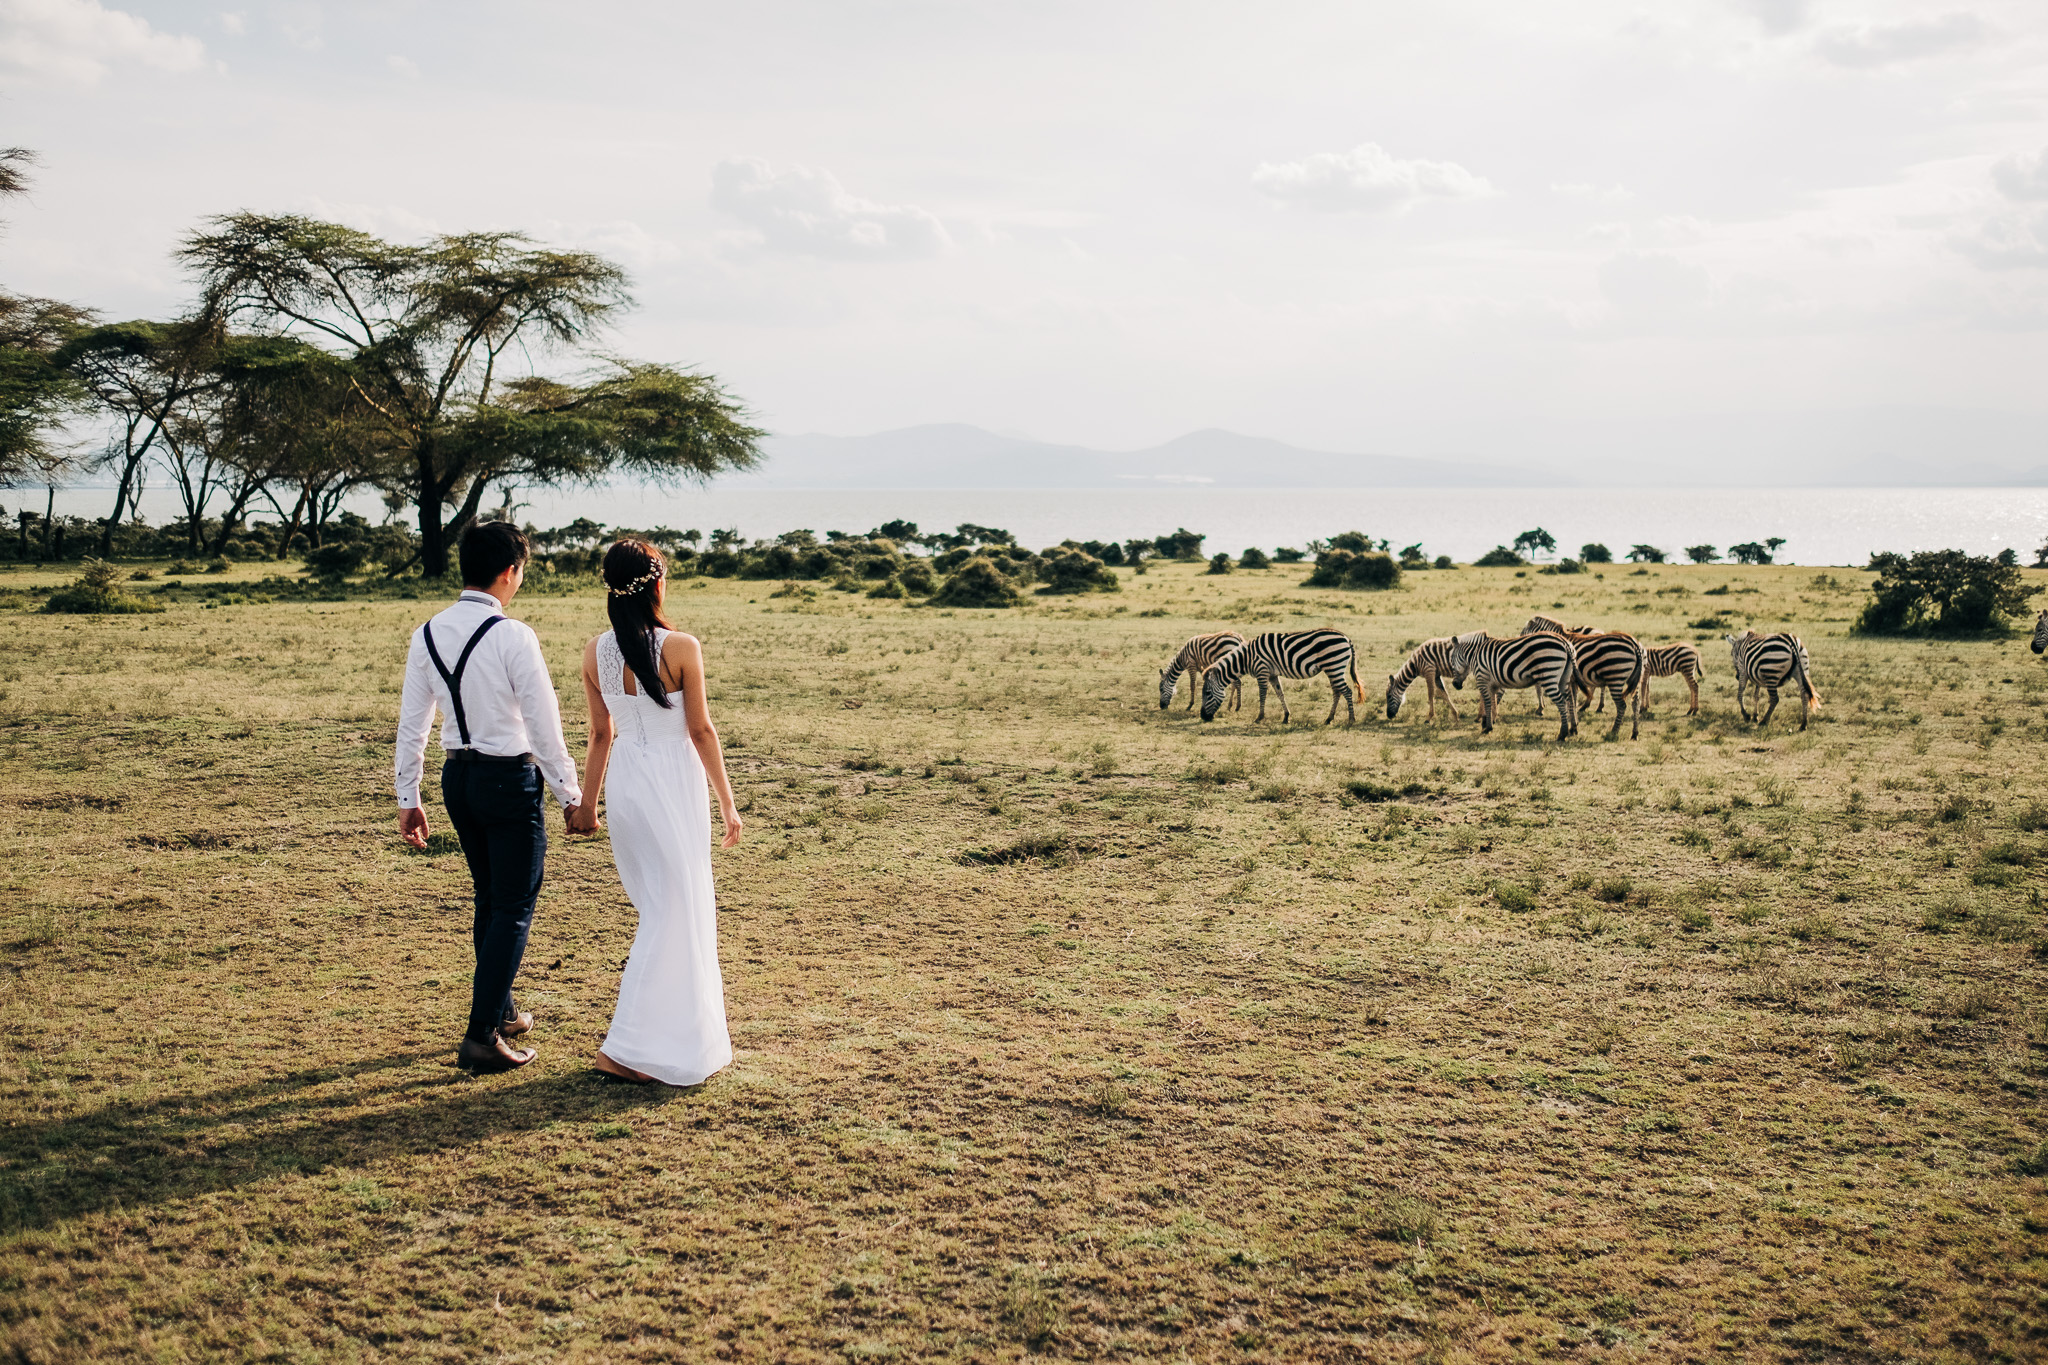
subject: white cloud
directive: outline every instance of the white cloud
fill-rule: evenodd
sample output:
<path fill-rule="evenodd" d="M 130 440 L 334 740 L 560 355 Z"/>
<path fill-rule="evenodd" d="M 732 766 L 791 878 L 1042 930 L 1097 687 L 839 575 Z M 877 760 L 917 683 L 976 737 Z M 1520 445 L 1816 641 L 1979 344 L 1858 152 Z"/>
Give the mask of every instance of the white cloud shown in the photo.
<path fill-rule="evenodd" d="M 419 67 L 413 60 L 402 55 L 392 54 L 385 57 L 385 64 L 388 70 L 399 76 L 409 79 L 417 79 L 420 75 Z"/>
<path fill-rule="evenodd" d="M 1611 258 L 1599 268 L 1599 282 L 1602 290 L 1619 315 L 1646 321 L 1672 321 L 1697 315 L 1710 302 L 1713 291 L 1712 278 L 1705 269 L 1667 254 L 1629 252 Z"/>
<path fill-rule="evenodd" d="M 218 22 L 223 31 L 231 35 L 241 36 L 246 33 L 246 16 L 244 12 L 221 12 L 218 16 Z"/>
<path fill-rule="evenodd" d="M 292 206 L 294 210 L 324 221 L 337 222 L 392 241 L 414 241 L 441 234 L 446 231 L 438 221 L 400 205 L 326 200 L 318 196 L 309 196 L 298 200 Z M 491 225 L 466 225 L 475 230 L 490 230 Z"/>
<path fill-rule="evenodd" d="M 1767 32 L 1776 35 L 1788 33 L 1800 28 L 1806 22 L 1808 5 L 1806 0 L 1736 0 L 1736 8 L 1753 16 Z"/>
<path fill-rule="evenodd" d="M 288 42 L 294 46 L 307 51 L 318 50 L 324 46 L 324 12 L 318 3 L 296 3 L 280 7 L 277 12 L 277 20 L 280 30 Z"/>
<path fill-rule="evenodd" d="M 195 37 L 157 33 L 145 19 L 121 10 L 104 8 L 97 0 L 0 0 L 0 70 L 41 81 L 88 86 L 97 83 L 114 65 L 132 63 L 175 73 L 196 70 L 204 65 L 204 45 Z"/>
<path fill-rule="evenodd" d="M 1321 212 L 1360 211 L 1378 213 L 1400 212 L 1427 198 L 1471 199 L 1488 197 L 1496 193 L 1488 182 L 1453 162 L 1394 158 L 1376 143 L 1364 143 L 1344 153 L 1316 153 L 1297 162 L 1262 163 L 1250 178 L 1255 188 L 1274 199 Z"/>
<path fill-rule="evenodd" d="M 758 231 L 769 246 L 783 250 L 834 259 L 899 260 L 937 256 L 952 244 L 946 230 L 934 215 L 916 205 L 882 205 L 850 195 L 830 172 L 796 165 L 779 173 L 763 158 L 732 157 L 715 164 L 712 173 L 711 206 L 736 217 Z"/>
<path fill-rule="evenodd" d="M 2048 199 L 2048 147 L 2030 157 L 2023 154 L 2004 158 L 1993 166 L 1993 179 L 2000 192 L 2008 198 L 2022 201 Z"/>
<path fill-rule="evenodd" d="M 1983 269 L 1998 270 L 2048 267 L 2048 209 L 2029 212 L 2009 212 L 1989 218 L 1973 233 L 1952 235 L 1949 240 L 1952 247 Z"/>
<path fill-rule="evenodd" d="M 1634 197 L 1632 192 L 1617 184 L 1603 190 L 1593 184 L 1578 182 L 1553 182 L 1548 186 L 1552 193 L 1567 197 L 1592 199 L 1609 203 L 1624 202 Z"/>
<path fill-rule="evenodd" d="M 1990 27 L 1974 14 L 1957 10 L 1934 18 L 1837 28 L 1817 36 L 1813 50 L 1829 63 L 1850 68 L 1871 68 L 1916 60 L 1974 45 L 1990 37 Z"/>

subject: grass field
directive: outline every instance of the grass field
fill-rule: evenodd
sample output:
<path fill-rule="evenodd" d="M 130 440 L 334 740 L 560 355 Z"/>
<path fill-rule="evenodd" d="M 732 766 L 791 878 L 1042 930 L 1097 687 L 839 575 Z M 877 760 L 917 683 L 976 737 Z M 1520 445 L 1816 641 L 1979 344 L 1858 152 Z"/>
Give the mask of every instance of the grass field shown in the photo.
<path fill-rule="evenodd" d="M 388 770 L 405 640 L 433 602 L 249 603 L 99 619 L 0 610 L 0 821 L 5 825 L 0 984 L 0 1341 L 11 1360 L 1193 1359 L 1198 1360 L 2036 1360 L 2048 1354 L 2048 921 L 2048 695 L 2026 644 L 1852 640 L 1867 575 L 1802 568 L 1660 567 L 1563 578 L 1490 569 L 1417 574 L 1390 594 L 1303 590 L 1300 567 L 1215 577 L 1175 565 L 1124 578 L 1124 591 L 996 613 L 943 612 L 770 583 L 679 581 L 671 614 L 703 639 L 748 839 L 716 862 L 735 1065 L 689 1093 L 602 1086 L 590 1068 L 635 924 L 602 842 L 556 843 L 521 986 L 541 1059 L 518 1074 L 471 1080 L 450 1065 L 468 999 L 466 878 L 450 837 L 411 855 L 396 841 Z M 1696 721 L 1669 680 L 1639 741 L 1604 742 L 1605 714 L 1561 746 L 1521 692 L 1485 741 L 1472 723 L 1425 725 L 1422 689 L 1389 725 L 1380 690 L 1409 642 L 1479 626 L 1510 633 L 1534 610 L 1702 644 L 1710 672 Z M 1367 692 L 1355 727 L 1321 727 L 1328 690 L 1298 683 L 1292 727 L 1158 710 L 1155 669 L 1196 630 L 1333 624 L 1358 642 Z M 1826 706 L 1802 735 L 1795 698 L 1761 734 L 1736 716 L 1720 619 L 1801 632 Z M 516 602 L 550 651 L 580 755 L 577 645 L 605 625 L 596 589 Z"/>

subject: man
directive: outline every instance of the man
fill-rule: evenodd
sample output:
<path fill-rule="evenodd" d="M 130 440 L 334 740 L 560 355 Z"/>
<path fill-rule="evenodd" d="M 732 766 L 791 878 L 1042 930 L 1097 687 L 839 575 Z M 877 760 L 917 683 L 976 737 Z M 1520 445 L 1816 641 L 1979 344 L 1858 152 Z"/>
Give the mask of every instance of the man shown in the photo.
<path fill-rule="evenodd" d="M 456 602 L 413 633 L 406 667 L 396 748 L 396 789 L 401 837 L 415 848 L 426 848 L 429 827 L 419 796 L 427 732 L 437 705 L 442 713 L 442 796 L 468 865 L 475 889 L 474 942 L 476 961 L 469 1021 L 457 1064 L 474 1072 L 507 1070 L 531 1062 L 536 1051 L 506 1041 L 529 1032 L 533 1016 L 518 1011 L 512 996 L 544 872 L 546 826 L 542 808 L 542 778 L 564 808 L 565 820 L 575 817 L 581 800 L 575 768 L 563 738 L 557 697 L 536 636 L 530 627 L 503 614 L 521 586 L 530 548 L 525 536 L 508 522 L 473 523 L 460 541 L 459 564 L 465 588 Z"/>

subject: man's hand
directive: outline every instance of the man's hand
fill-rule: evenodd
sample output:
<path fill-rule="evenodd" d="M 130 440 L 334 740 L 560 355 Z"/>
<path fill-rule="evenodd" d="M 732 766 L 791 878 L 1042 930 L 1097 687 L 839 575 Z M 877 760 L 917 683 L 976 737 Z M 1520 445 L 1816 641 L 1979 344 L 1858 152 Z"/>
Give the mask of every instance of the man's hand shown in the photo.
<path fill-rule="evenodd" d="M 426 849 L 429 830 L 428 824 L 423 807 L 402 808 L 399 817 L 399 830 L 402 841 L 422 851 Z"/>
<path fill-rule="evenodd" d="M 599 820 L 594 808 L 585 805 L 569 806 L 564 808 L 565 824 L 568 832 L 573 835 L 594 835 L 599 830 Z"/>

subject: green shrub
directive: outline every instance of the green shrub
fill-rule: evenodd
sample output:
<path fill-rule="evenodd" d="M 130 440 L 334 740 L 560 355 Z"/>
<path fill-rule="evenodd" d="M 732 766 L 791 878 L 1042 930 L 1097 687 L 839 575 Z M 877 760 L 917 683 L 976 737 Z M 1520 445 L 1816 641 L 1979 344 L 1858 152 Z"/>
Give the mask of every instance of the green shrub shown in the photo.
<path fill-rule="evenodd" d="M 1383 590 L 1398 586 L 1402 569 L 1385 551 L 1362 552 L 1332 547 L 1317 556 L 1314 568 L 1304 586 Z"/>
<path fill-rule="evenodd" d="M 933 605 L 970 608 L 1008 608 L 1020 605 L 1024 599 L 1016 586 L 987 557 L 977 555 L 960 564 L 930 600 Z"/>
<path fill-rule="evenodd" d="M 1908 556 L 1890 552 L 1873 554 L 1868 567 L 1878 572 L 1871 599 L 1852 628 L 1854 633 L 1870 635 L 1963 635 L 2002 631 L 2011 620 L 2025 616 L 2034 589 L 2024 583 L 2014 555 L 1972 556 L 1960 550 L 1922 551 Z"/>
<path fill-rule="evenodd" d="M 1276 562 L 1284 564 L 1300 563 L 1306 556 L 1304 551 L 1291 547 L 1279 547 L 1274 553 L 1273 557 Z"/>
<path fill-rule="evenodd" d="M 1210 558 L 1207 573 L 1211 575 L 1224 575 L 1233 572 L 1234 566 L 1230 556 L 1226 553 L 1219 553 Z"/>
<path fill-rule="evenodd" d="M 1581 547 L 1581 560 L 1588 564 L 1606 564 L 1614 562 L 1612 552 L 1606 545 L 1599 543 L 1587 543 Z"/>
<path fill-rule="evenodd" d="M 1455 567 L 1454 563 L 1449 555 L 1439 555 L 1434 562 L 1434 568 L 1438 570 L 1449 570 Z"/>
<path fill-rule="evenodd" d="M 1522 557 L 1513 550 L 1503 545 L 1498 545 L 1474 562 L 1481 567 L 1499 567 L 1518 566 L 1525 563 Z"/>
<path fill-rule="evenodd" d="M 323 545 L 311 551 L 305 558 L 306 567 L 317 577 L 330 580 L 338 580 L 361 571 L 369 557 L 371 547 L 361 542 L 336 542 Z"/>
<path fill-rule="evenodd" d="M 162 604 L 132 596 L 119 589 L 120 573 L 116 567 L 97 558 L 87 558 L 83 563 L 83 573 L 69 587 L 52 594 L 43 608 L 44 612 L 54 614 L 127 614 L 160 612 L 166 610 Z"/>
<path fill-rule="evenodd" d="M 905 586 L 899 579 L 889 578 L 879 583 L 867 592 L 867 596 L 872 599 L 905 599 L 910 595 Z"/>
<path fill-rule="evenodd" d="M 1037 569 L 1048 585 L 1040 591 L 1049 594 L 1071 594 L 1120 591 L 1121 585 L 1116 573 L 1096 558 L 1081 550 L 1060 547 L 1049 552 Z"/>
<path fill-rule="evenodd" d="M 1257 547 L 1249 547 L 1240 555 L 1239 562 L 1241 567 L 1248 570 L 1269 568 L 1270 561 L 1267 555 Z"/>

